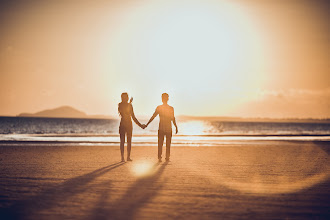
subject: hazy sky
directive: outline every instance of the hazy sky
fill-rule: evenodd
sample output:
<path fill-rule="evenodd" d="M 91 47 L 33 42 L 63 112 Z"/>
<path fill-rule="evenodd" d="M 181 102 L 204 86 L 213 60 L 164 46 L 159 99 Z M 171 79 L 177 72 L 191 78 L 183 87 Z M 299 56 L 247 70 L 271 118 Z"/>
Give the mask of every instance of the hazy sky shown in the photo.
<path fill-rule="evenodd" d="M 120 92 L 127 92 L 134 97 L 134 107 L 137 115 L 151 115 L 160 101 L 161 92 L 169 92 L 170 102 L 175 108 L 177 115 L 265 117 L 330 117 L 330 34 L 329 1 L 311 0 L 177 0 L 116 0 L 111 1 L 37 0 L 26 1 L 10 0 L 0 2 L 0 23 L 1 27 L 0 50 L 0 115 L 14 115 L 24 112 L 33 112 L 65 105 L 70 105 L 89 114 L 117 115 L 117 104 L 120 100 Z"/>

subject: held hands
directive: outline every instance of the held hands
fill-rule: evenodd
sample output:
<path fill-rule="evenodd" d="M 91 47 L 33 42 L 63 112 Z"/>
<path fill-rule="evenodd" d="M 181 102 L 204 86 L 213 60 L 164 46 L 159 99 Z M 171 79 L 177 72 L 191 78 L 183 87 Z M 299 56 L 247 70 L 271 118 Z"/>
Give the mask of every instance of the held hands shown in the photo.
<path fill-rule="evenodd" d="M 143 123 L 140 127 L 143 129 L 144 129 L 149 125 L 144 124 Z M 176 135 L 178 132 L 178 127 L 176 127 Z"/>

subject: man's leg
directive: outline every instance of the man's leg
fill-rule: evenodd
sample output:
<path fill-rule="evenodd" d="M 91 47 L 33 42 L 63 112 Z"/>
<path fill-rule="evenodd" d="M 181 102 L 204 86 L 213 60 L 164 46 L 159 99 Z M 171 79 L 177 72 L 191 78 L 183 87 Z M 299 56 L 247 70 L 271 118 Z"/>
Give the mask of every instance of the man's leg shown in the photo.
<path fill-rule="evenodd" d="M 171 143 L 172 133 L 170 132 L 169 131 L 166 135 L 166 160 L 168 161 L 170 157 L 170 151 Z"/>
<path fill-rule="evenodd" d="M 164 132 L 160 131 L 158 131 L 158 159 L 161 160 L 162 156 L 162 148 L 164 140 Z"/>

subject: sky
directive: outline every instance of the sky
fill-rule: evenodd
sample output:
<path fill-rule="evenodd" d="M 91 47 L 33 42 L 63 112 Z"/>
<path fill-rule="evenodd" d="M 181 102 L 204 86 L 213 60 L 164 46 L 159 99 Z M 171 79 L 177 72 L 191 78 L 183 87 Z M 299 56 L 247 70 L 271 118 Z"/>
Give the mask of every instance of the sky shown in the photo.
<path fill-rule="evenodd" d="M 329 16 L 330 2 L 325 0 L 249 0 L 109 0 L 105 1 L 45 0 L 9 0 L 0 2 L 0 115 L 14 116 L 23 112 L 35 112 L 65 105 L 69 105 L 90 114 L 99 114 L 117 116 L 117 105 L 120 101 L 120 93 L 127 92 L 133 97 L 135 114 L 142 116 L 151 116 L 157 105 L 161 104 L 161 94 L 166 91 L 170 96 L 169 104 L 175 108 L 175 115 L 292 118 L 330 118 L 330 20 Z"/>

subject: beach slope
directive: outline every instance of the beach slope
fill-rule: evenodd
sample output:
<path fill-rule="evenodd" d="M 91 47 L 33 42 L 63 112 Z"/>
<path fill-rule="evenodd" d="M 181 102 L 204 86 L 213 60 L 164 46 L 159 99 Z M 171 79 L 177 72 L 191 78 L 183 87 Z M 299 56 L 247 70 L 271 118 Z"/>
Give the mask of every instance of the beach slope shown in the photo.
<path fill-rule="evenodd" d="M 225 144 L 218 147 L 171 147 L 171 162 L 157 163 L 157 148 L 149 146 L 132 147 L 132 162 L 123 163 L 119 161 L 120 157 L 119 147 L 109 146 L 97 146 L 57 145 L 10 143 L 0 145 L 0 219 L 325 219 L 329 217 L 330 194 L 329 175 L 329 154 L 330 146 L 328 142 L 309 142 L 259 141 L 258 142 Z"/>

